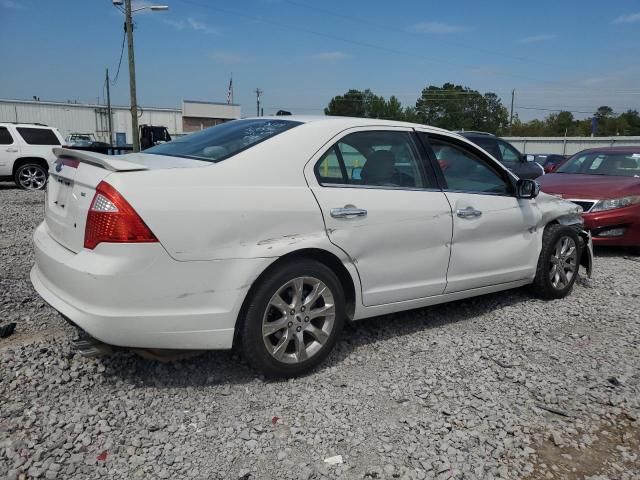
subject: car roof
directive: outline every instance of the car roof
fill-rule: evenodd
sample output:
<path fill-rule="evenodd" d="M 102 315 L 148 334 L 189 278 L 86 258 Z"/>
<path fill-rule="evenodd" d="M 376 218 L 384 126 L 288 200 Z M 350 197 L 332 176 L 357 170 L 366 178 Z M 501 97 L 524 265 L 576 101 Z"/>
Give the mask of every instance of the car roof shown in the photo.
<path fill-rule="evenodd" d="M 28 123 L 6 122 L 0 122 L 0 125 L 11 125 L 15 127 L 23 127 L 36 128 L 51 129 L 55 128 L 44 124 L 38 123 Z"/>
<path fill-rule="evenodd" d="M 640 153 L 640 146 L 619 146 L 615 147 L 601 147 L 582 150 L 580 154 L 589 152 L 590 153 L 620 153 L 624 154 L 629 153 L 629 154 Z"/>
<path fill-rule="evenodd" d="M 358 117 L 336 116 L 308 115 L 288 115 L 286 116 L 258 117 L 250 117 L 244 118 L 244 120 L 269 119 L 286 120 L 299 122 L 307 124 L 323 122 L 324 123 L 331 123 L 340 128 L 345 128 L 365 126 L 395 126 L 422 129 L 431 131 L 435 133 L 457 134 L 453 132 L 443 129 L 427 125 L 400 121 L 369 118 Z"/>

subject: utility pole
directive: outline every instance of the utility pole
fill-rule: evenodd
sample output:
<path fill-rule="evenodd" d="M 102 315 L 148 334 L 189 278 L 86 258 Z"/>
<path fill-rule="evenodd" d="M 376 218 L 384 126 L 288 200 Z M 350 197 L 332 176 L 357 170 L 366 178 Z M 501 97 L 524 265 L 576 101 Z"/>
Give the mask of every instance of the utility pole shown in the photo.
<path fill-rule="evenodd" d="M 260 117 L 260 96 L 263 92 L 258 88 L 256 90 L 257 109 L 257 111 L 256 116 Z"/>
<path fill-rule="evenodd" d="M 125 27 L 127 36 L 129 69 L 130 97 L 132 125 L 132 136 L 133 152 L 139 152 L 140 150 L 138 119 L 138 114 L 136 90 L 135 65 L 133 38 L 133 28 L 132 15 L 131 0 L 125 0 Z"/>
<path fill-rule="evenodd" d="M 513 119 L 514 109 L 515 93 L 515 89 L 512 90 L 511 101 L 510 119 L 509 126 L 509 134 L 512 135 Z"/>
<path fill-rule="evenodd" d="M 106 83 L 107 105 L 108 122 L 109 138 L 109 145 L 113 147 L 113 138 L 112 119 L 112 115 L 110 95 L 110 85 L 109 72 L 107 67 L 106 72 Z"/>

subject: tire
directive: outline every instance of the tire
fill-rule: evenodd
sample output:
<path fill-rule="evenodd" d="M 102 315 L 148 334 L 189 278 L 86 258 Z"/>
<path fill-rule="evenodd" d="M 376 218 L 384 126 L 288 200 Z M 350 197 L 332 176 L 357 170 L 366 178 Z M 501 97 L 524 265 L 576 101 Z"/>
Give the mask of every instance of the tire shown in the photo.
<path fill-rule="evenodd" d="M 573 227 L 556 224 L 546 226 L 543 236 L 541 253 L 538 262 L 535 279 L 531 286 L 532 292 L 537 296 L 544 299 L 556 299 L 563 298 L 571 292 L 579 272 L 581 253 L 581 243 L 577 232 Z"/>
<path fill-rule="evenodd" d="M 41 190 L 45 188 L 47 181 L 48 173 L 45 167 L 38 163 L 27 163 L 18 167 L 14 175 L 14 180 L 17 186 L 26 190 Z"/>
<path fill-rule="evenodd" d="M 240 329 L 240 343 L 243 356 L 252 367 L 268 376 L 275 377 L 291 377 L 310 371 L 323 361 L 334 347 L 344 325 L 345 311 L 345 300 L 340 280 L 330 268 L 315 260 L 297 259 L 278 266 L 275 270 L 260 280 L 250 294 Z"/>

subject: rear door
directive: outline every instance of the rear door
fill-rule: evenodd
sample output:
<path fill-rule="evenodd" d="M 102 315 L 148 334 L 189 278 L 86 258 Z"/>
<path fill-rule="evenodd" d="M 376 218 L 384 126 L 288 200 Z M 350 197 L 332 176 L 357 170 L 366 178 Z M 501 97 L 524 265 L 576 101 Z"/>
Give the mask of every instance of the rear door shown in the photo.
<path fill-rule="evenodd" d="M 532 277 L 535 272 L 539 250 L 536 229 L 542 214 L 533 200 L 515 198 L 513 184 L 508 174 L 491 159 L 474 147 L 452 137 L 422 133 L 420 137 L 429 147 L 434 166 L 453 211 L 453 235 L 450 263 L 447 276 L 447 293 L 521 280 Z"/>
<path fill-rule="evenodd" d="M 363 301 L 366 306 L 386 304 L 442 294 L 445 288 L 452 228 L 451 211 L 445 196 L 436 184 L 434 172 L 425 170 L 421 150 L 411 129 L 386 127 L 353 129 L 343 133 L 341 138 L 316 156 L 305 168 L 305 176 L 321 208 L 330 240 L 348 254 L 357 268 L 361 279 Z"/>
<path fill-rule="evenodd" d="M 14 132 L 11 132 L 8 127 L 0 126 L 0 176 L 10 176 L 13 172 L 13 166 L 16 159 L 20 157 L 20 151 L 21 153 L 20 145 Z"/>

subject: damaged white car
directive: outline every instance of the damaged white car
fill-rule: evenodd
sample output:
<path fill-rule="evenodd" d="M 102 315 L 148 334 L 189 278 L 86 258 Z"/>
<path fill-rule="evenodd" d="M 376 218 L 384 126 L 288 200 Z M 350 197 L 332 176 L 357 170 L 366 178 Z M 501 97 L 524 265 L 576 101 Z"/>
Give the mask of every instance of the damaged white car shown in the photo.
<path fill-rule="evenodd" d="M 344 322 L 530 285 L 536 295 L 554 300 L 570 293 L 581 264 L 591 271 L 591 239 L 582 227 L 580 206 L 540 193 L 535 181 L 518 179 L 486 152 L 457 134 L 421 125 L 361 118 L 262 117 L 225 123 L 139 153 L 116 157 L 59 148 L 47 190 L 45 220 L 34 233 L 36 261 L 30 276 L 35 289 L 51 306 L 98 341 L 111 345 L 144 349 L 227 349 L 237 346 L 251 365 L 269 375 L 294 376 L 317 366 L 334 347 Z"/>

